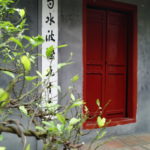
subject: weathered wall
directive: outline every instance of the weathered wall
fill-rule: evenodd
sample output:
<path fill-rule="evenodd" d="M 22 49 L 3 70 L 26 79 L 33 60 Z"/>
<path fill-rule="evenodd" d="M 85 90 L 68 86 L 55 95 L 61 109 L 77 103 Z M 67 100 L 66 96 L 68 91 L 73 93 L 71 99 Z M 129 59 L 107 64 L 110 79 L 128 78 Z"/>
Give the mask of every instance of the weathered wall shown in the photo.
<path fill-rule="evenodd" d="M 62 44 L 68 44 L 68 46 L 67 48 L 63 48 L 59 50 L 59 62 L 64 62 L 69 58 L 69 54 L 72 52 L 74 54 L 73 59 L 74 64 L 68 66 L 61 70 L 60 69 L 58 80 L 59 78 L 59 84 L 63 86 L 61 87 L 67 87 L 70 83 L 70 81 L 71 77 L 77 74 L 81 77 L 77 85 L 78 92 L 82 95 L 82 1 L 80 0 L 59 0 L 59 45 Z"/>
<path fill-rule="evenodd" d="M 25 8 L 27 15 L 26 13 L 28 20 L 27 22 L 29 26 L 27 27 L 31 30 L 27 31 L 26 30 L 26 34 L 31 35 L 37 35 L 38 33 L 38 1 L 36 0 L 20 0 L 17 5 L 17 7 L 21 8 Z M 19 138 L 16 136 L 12 134 L 4 134 L 4 141 L 2 142 L 0 142 L 0 146 L 6 146 L 7 148 L 7 150 L 21 150 L 22 148 L 22 144 L 20 138 Z M 28 142 L 31 144 L 31 148 L 32 150 L 37 149 L 36 146 L 37 148 L 37 143 L 35 139 L 33 138 L 28 138 Z M 1 76 L 0 77 L 0 87 L 5 87 L 7 84 L 7 79 L 5 75 L 5 78 Z M 24 124 L 26 123 L 24 119 Z"/>
<path fill-rule="evenodd" d="M 134 124 L 124 125 L 113 127 L 108 128 L 108 135 L 118 135 L 132 133 L 142 132 L 147 131 L 145 132 L 150 132 L 150 114 L 149 116 L 150 110 L 149 108 L 150 104 L 150 88 L 149 84 L 150 80 L 149 68 L 150 64 L 150 49 L 149 51 L 150 45 L 150 22 L 149 18 L 150 14 L 150 0 L 119 0 L 118 1 L 138 5 L 138 101 L 137 118 L 137 122 Z M 59 74 L 59 82 L 62 87 L 67 87 L 69 80 L 73 75 L 78 74 L 80 75 L 80 80 L 77 85 L 78 92 L 82 95 L 82 83 L 83 79 L 82 74 L 83 67 L 82 62 L 82 4 L 81 0 L 59 0 L 59 43 L 61 44 L 66 43 L 70 46 L 59 51 L 59 61 L 61 62 L 66 60 L 70 51 L 74 53 L 74 57 L 73 57 L 75 64 L 69 66 L 62 70 Z M 86 138 L 89 139 L 92 134 Z M 93 133 L 94 135 L 94 130 Z"/>

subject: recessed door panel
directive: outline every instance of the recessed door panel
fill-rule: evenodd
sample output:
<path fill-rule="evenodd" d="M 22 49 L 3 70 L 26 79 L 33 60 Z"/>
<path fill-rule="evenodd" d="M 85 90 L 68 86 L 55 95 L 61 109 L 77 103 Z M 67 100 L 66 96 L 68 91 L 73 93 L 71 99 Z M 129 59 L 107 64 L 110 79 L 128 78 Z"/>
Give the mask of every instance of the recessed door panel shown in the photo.
<path fill-rule="evenodd" d="M 93 114 L 96 113 L 98 108 L 96 104 L 96 100 L 98 99 L 103 100 L 104 86 L 105 77 L 104 79 L 105 67 L 105 49 L 106 23 L 106 13 L 105 11 L 101 11 L 88 9 L 87 16 L 87 42 L 86 61 L 86 102 L 89 109 L 91 115 L 95 115 Z"/>
<path fill-rule="evenodd" d="M 87 101 L 87 106 L 89 110 L 91 115 L 93 115 L 96 111 L 97 109 L 98 111 L 98 108 L 96 104 L 96 100 L 98 99 L 102 99 L 102 91 L 103 85 L 102 87 L 103 78 L 101 74 L 87 74 L 87 86 L 86 90 L 87 96 L 86 103 Z"/>
<path fill-rule="evenodd" d="M 106 13 L 103 11 L 90 10 L 88 11 L 87 26 L 87 58 L 87 64 L 103 64 L 104 60 L 104 54 L 105 38 L 104 40 L 105 34 L 105 29 L 106 23 L 105 25 L 106 19 Z"/>
<path fill-rule="evenodd" d="M 126 65 L 127 59 L 127 21 L 126 21 L 127 19 L 125 15 L 123 14 L 111 12 L 109 12 L 107 18 L 108 22 L 107 27 L 107 51 L 106 60 L 107 64 L 114 65 Z"/>
<path fill-rule="evenodd" d="M 106 100 L 105 103 L 107 103 L 107 100 L 110 100 L 110 102 L 107 108 L 105 113 L 107 118 L 110 117 L 123 117 L 125 116 L 126 96 L 126 76 L 125 74 L 117 73 L 119 74 L 115 73 L 110 73 L 109 75 L 109 72 L 106 76 L 106 89 L 105 93 L 106 92 L 105 96 Z"/>
<path fill-rule="evenodd" d="M 100 99 L 103 108 L 108 101 L 111 100 L 110 104 L 106 108 L 104 112 L 104 116 L 108 118 L 118 118 L 125 117 L 126 113 L 126 94 L 127 66 L 127 18 L 125 14 L 117 12 L 113 12 L 105 10 L 98 10 L 88 9 L 87 14 L 87 41 L 86 47 L 87 45 L 86 58 L 86 102 L 91 114 L 96 113 L 97 109 L 96 103 L 96 99 Z"/>
<path fill-rule="evenodd" d="M 105 105 L 109 99 L 111 101 L 107 108 L 105 112 L 106 117 L 108 118 L 125 117 L 126 109 L 126 87 L 127 59 L 127 26 L 126 17 L 124 14 L 113 12 L 108 12 L 107 19 L 107 42 L 106 57 L 106 61 L 105 68 L 106 66 L 105 78 L 106 82 L 105 87 Z"/>

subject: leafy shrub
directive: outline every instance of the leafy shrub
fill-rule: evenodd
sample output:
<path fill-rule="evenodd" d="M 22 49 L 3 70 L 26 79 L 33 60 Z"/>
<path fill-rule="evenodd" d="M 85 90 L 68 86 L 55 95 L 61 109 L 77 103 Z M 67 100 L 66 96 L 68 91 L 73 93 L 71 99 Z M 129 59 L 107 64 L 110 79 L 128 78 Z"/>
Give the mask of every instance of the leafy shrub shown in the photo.
<path fill-rule="evenodd" d="M 52 83 L 50 83 L 48 79 L 50 79 L 52 75 L 52 71 L 50 68 L 44 76 L 40 71 L 35 69 L 36 62 L 38 57 L 42 55 L 36 53 L 35 49 L 39 46 L 44 42 L 43 38 L 40 35 L 33 37 L 25 35 L 25 31 L 27 30 L 26 19 L 26 14 L 24 9 L 20 9 L 9 7 L 15 2 L 12 0 L 0 0 L 0 70 L 0 77 L 7 77 L 8 82 L 7 82 L 4 87 L 0 87 L 0 133 L 5 132 L 12 133 L 17 135 L 22 139 L 23 149 L 30 150 L 30 145 L 26 141 L 26 136 L 32 136 L 39 140 L 43 140 L 43 150 L 57 150 L 61 148 L 65 150 L 79 149 L 84 145 L 80 139 L 84 134 L 82 129 L 82 125 L 88 118 L 88 110 L 80 97 L 77 96 L 74 84 L 79 79 L 79 75 L 75 75 L 71 80 L 71 85 L 68 89 L 67 94 L 69 98 L 69 102 L 67 105 L 63 106 L 52 102 L 53 98 L 50 96 L 45 97 L 43 93 L 45 93 L 48 95 L 51 88 L 56 88 L 61 92 L 61 87 L 53 87 Z M 101 139 L 105 135 L 105 131 L 103 128 L 106 124 L 106 120 L 100 116 L 99 116 L 97 120 L 99 128 L 101 128 L 97 134 L 92 140 L 92 144 L 97 140 Z M 53 57 L 51 57 L 55 49 L 52 45 L 51 47 L 47 48 L 45 56 L 49 61 L 52 61 Z M 62 68 L 67 65 L 73 63 L 69 60 L 69 61 L 64 63 L 58 64 L 58 70 Z M 28 125 L 24 125 L 20 118 L 28 120 Z M 82 107 L 85 107 L 87 113 L 83 114 L 81 113 Z M 17 116 L 16 119 L 12 119 L 11 115 Z M 0 140 L 3 140 L 3 136 L 0 134 Z M 0 147 L 0 150 L 4 150 L 6 147 Z M 100 107 L 99 101 L 97 101 L 97 105 Z M 64 97 L 60 97 L 61 101 Z M 67 45 L 62 45 L 61 48 Z"/>

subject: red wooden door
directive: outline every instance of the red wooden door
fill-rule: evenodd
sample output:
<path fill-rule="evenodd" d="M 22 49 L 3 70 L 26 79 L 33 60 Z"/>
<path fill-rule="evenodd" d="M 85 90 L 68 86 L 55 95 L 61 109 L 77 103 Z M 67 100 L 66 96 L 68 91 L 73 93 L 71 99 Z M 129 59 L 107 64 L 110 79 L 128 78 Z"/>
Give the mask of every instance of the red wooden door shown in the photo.
<path fill-rule="evenodd" d="M 126 113 L 126 95 L 127 61 L 127 19 L 125 14 L 103 10 L 88 9 L 87 14 L 87 40 L 86 63 L 86 102 L 89 109 L 91 115 L 95 114 L 97 108 L 96 103 L 96 99 L 100 99 L 101 103 L 103 107 L 110 99 L 112 101 L 108 106 L 104 114 L 108 118 L 125 117 Z"/>

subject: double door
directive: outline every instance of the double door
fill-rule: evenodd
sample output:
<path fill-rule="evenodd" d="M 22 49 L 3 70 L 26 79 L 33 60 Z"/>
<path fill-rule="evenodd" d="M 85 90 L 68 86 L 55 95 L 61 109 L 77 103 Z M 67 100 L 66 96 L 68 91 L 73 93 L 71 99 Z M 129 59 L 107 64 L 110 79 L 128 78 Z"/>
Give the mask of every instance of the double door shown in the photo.
<path fill-rule="evenodd" d="M 106 10 L 87 9 L 87 26 L 86 31 L 87 35 L 86 44 L 86 75 L 85 80 L 86 78 L 86 105 L 88 106 L 91 116 L 96 115 L 98 108 L 96 104 L 96 100 L 99 99 L 103 108 L 108 104 L 108 105 L 102 114 L 107 118 L 121 118 L 126 116 L 127 96 L 127 77 L 128 66 L 127 62 L 128 57 L 127 36 L 127 15 L 123 13 Z"/>

